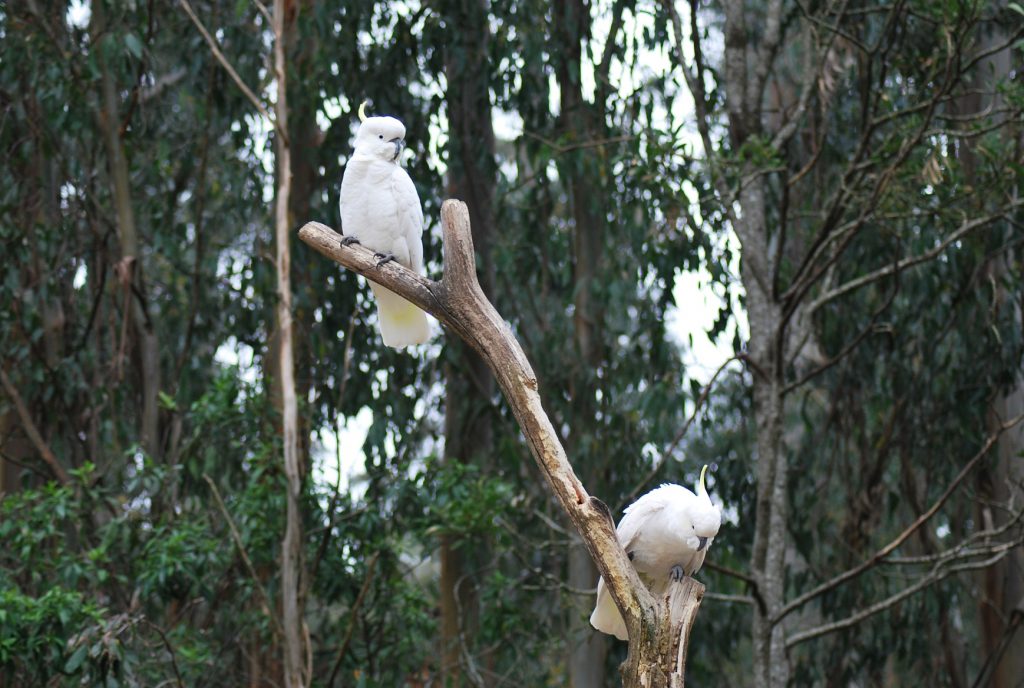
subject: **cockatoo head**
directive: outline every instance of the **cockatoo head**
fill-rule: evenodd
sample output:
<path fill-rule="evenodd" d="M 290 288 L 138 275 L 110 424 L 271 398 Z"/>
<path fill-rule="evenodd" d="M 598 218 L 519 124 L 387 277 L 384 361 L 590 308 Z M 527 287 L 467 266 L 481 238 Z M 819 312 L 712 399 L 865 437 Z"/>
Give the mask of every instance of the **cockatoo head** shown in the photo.
<path fill-rule="evenodd" d="M 373 158 L 377 158 L 390 162 L 397 162 L 404 146 L 405 126 L 398 119 L 387 116 L 366 117 L 365 113 L 366 101 L 359 107 L 359 116 L 361 123 L 355 138 L 355 151 L 357 155 Z"/>
<path fill-rule="evenodd" d="M 697 550 L 699 551 L 710 545 L 720 528 L 721 522 L 721 514 L 719 508 L 713 504 L 707 491 L 705 481 L 706 472 L 708 467 L 704 465 L 701 472 L 699 481 L 695 487 L 697 501 L 690 506 L 689 513 L 692 529 L 692 536 L 698 540 Z"/>

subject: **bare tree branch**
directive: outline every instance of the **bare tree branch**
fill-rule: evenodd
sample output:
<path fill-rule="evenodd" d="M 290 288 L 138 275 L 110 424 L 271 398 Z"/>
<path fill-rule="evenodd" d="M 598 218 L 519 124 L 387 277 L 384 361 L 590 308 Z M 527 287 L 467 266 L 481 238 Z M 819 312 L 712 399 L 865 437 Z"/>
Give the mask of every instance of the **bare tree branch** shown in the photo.
<path fill-rule="evenodd" d="M 230 513 L 227 509 L 216 485 L 208 475 L 204 474 L 203 477 L 209 486 L 217 504 L 228 525 L 232 538 L 251 578 L 260 600 L 264 613 L 271 622 L 275 636 L 280 637 L 282 632 L 280 622 L 273 612 L 273 606 L 262 584 L 248 555 L 238 530 Z"/>
<path fill-rule="evenodd" d="M 545 480 L 580 535 L 604 579 L 626 623 L 629 634 L 629 654 L 622 670 L 625 685 L 643 685 L 666 688 L 670 669 L 657 678 L 654 668 L 667 668 L 676 658 L 677 645 L 669 639 L 679 636 L 681 627 L 693 620 L 674 616 L 678 612 L 696 613 L 703 585 L 671 584 L 669 598 L 687 597 L 691 602 L 678 607 L 655 599 L 642 583 L 617 538 L 610 511 L 602 501 L 587 494 L 568 461 L 557 434 L 541 404 L 536 376 L 520 345 L 505 322 L 484 295 L 476 277 L 475 258 L 467 206 L 460 201 L 448 200 L 441 207 L 443 239 L 443 278 L 436 283 L 392 261 L 378 266 L 372 251 L 360 245 L 342 247 L 340 235 L 322 224 L 309 222 L 298 231 L 301 239 L 320 253 L 406 298 L 413 304 L 430 313 L 474 348 L 486 361 L 503 392 L 523 432 L 533 456 Z"/>
<path fill-rule="evenodd" d="M 702 140 L 711 178 L 719 197 L 720 205 L 734 228 L 740 224 L 732 206 L 736 195 L 731 192 L 725 179 L 718 167 L 718 157 L 710 133 L 710 125 L 711 119 L 707 110 L 707 95 L 705 91 L 703 57 L 696 18 L 697 8 L 696 0 L 690 0 L 690 28 L 694 51 L 695 73 L 686 63 L 683 51 L 683 36 L 681 20 L 672 0 L 664 0 L 663 3 L 670 16 L 675 40 L 675 49 L 673 53 L 677 65 L 683 75 L 694 101 L 697 127 Z"/>
<path fill-rule="evenodd" d="M 188 15 L 206 41 L 213 55 L 246 97 L 253 105 L 264 119 L 273 126 L 277 134 L 287 140 L 287 133 L 275 120 L 262 102 L 245 83 L 220 49 L 216 41 L 197 16 L 188 0 L 179 0 L 179 3 Z"/>
<path fill-rule="evenodd" d="M 67 473 L 43 438 L 34 422 L 28 409 L 19 393 L 10 380 L 5 370 L 0 366 L 0 381 L 5 392 L 15 407 L 16 412 L 28 437 L 61 485 L 67 485 L 70 480 Z"/>
<path fill-rule="evenodd" d="M 187 70 L 183 67 L 178 67 L 156 78 L 152 85 L 142 88 L 139 93 L 138 99 L 139 105 L 144 105 L 160 96 L 168 88 L 172 87 L 183 79 L 187 74 Z"/>
<path fill-rule="evenodd" d="M 868 618 L 897 604 L 925 588 L 959 572 L 983 569 L 993 565 L 1006 556 L 1009 550 L 1002 550 L 981 562 L 973 562 L 951 567 L 938 569 L 905 589 L 844 619 L 826 624 L 797 633 L 788 638 L 786 642 L 787 649 L 806 641 L 853 626 Z M 1018 542 L 1013 546 L 1019 546 Z"/>
<path fill-rule="evenodd" d="M 356 616 L 368 591 L 374 575 L 375 567 L 380 555 L 379 551 L 374 553 L 367 563 L 364 581 L 350 610 L 346 634 L 335 658 L 327 683 L 328 688 L 333 688 L 337 674 L 349 645 L 355 628 Z"/>
<path fill-rule="evenodd" d="M 710 592 L 706 592 L 703 598 L 720 602 L 729 603 L 735 603 L 753 605 L 757 602 L 752 596 L 727 594 Z"/>
<path fill-rule="evenodd" d="M 625 505 L 633 501 L 636 497 L 656 476 L 688 431 L 707 399 L 717 379 L 729 364 L 738 359 L 738 355 L 734 354 L 721 364 L 705 386 L 695 403 L 694 410 L 668 447 L 661 455 L 658 460 L 648 473 L 619 504 L 613 512 L 617 514 Z"/>
<path fill-rule="evenodd" d="M 933 259 L 940 255 L 945 249 L 971 232 L 988 225 L 1004 217 L 1011 211 L 1024 204 L 1024 200 L 1018 199 L 1009 203 L 1007 207 L 997 213 L 965 222 L 935 247 L 919 255 L 899 260 L 891 264 L 851 280 L 824 293 L 808 305 L 808 312 L 812 313 L 825 304 L 849 292 L 905 269 Z"/>
<path fill-rule="evenodd" d="M 166 634 L 161 627 L 143 616 L 142 619 L 143 622 L 157 632 L 169 654 L 171 665 L 175 675 L 175 680 L 178 688 L 185 688 L 185 686 L 176 661 L 176 654 L 173 646 L 170 642 Z"/>
<path fill-rule="evenodd" d="M 828 32 L 829 37 L 817 55 L 817 68 L 807 70 L 796 108 L 774 135 L 771 142 L 771 147 L 775 150 L 780 152 L 795 134 L 807 109 L 812 94 L 827 64 L 826 57 L 835 45 L 836 39 L 840 33 L 837 27 L 845 14 L 847 2 L 843 2 L 841 7 L 838 11 L 838 16 L 834 24 L 827 24 L 819 19 L 820 25 Z M 804 16 L 813 22 L 814 20 L 801 3 L 797 3 Z M 810 50 L 807 55 L 812 55 Z"/>
<path fill-rule="evenodd" d="M 839 575 L 792 600 L 774 615 L 771 620 L 773 624 L 777 624 L 789 614 L 819 596 L 858 576 L 878 564 L 904 542 L 938 511 L 977 464 L 981 461 L 1003 433 L 1019 424 L 1024 418 L 1024 413 L 1003 423 L 994 433 L 990 434 L 980 449 L 965 465 L 936 501 L 909 526 L 892 541 L 880 549 L 861 564 Z"/>
<path fill-rule="evenodd" d="M 273 24 L 273 20 L 269 10 L 266 6 L 261 0 L 251 0 L 256 7 L 259 12 L 264 18 L 268 22 L 269 26 Z"/>

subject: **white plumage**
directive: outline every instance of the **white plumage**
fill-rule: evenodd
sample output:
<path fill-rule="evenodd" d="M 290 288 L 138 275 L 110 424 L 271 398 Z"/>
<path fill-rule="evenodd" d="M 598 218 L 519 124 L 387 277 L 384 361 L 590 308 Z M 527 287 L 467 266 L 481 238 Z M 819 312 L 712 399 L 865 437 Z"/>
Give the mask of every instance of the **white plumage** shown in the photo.
<path fill-rule="evenodd" d="M 343 243 L 357 242 L 373 250 L 383 262 L 391 259 L 416 272 L 423 271 L 423 254 L 422 243 L 423 215 L 417 191 L 409 175 L 399 164 L 399 157 L 404 144 L 405 126 L 393 117 L 364 117 L 364 104 L 359 111 L 362 122 L 356 134 L 354 152 L 347 165 L 343 177 L 340 197 Z M 402 297 L 370 280 L 370 285 L 377 300 L 380 330 L 384 344 L 396 348 L 422 343 L 430 338 L 430 327 L 425 313 Z"/>
<path fill-rule="evenodd" d="M 684 575 L 692 576 L 701 568 L 706 554 L 719 530 L 721 521 L 720 510 L 711 501 L 704 482 L 707 466 L 703 467 L 695 493 L 678 484 L 665 484 L 644 495 L 626 509 L 617 529 L 617 536 L 641 578 L 654 595 L 664 594 L 670 580 L 679 579 Z M 589 620 L 594 628 L 623 640 L 627 640 L 627 628 L 602 578 L 598 583 L 596 606 Z"/>

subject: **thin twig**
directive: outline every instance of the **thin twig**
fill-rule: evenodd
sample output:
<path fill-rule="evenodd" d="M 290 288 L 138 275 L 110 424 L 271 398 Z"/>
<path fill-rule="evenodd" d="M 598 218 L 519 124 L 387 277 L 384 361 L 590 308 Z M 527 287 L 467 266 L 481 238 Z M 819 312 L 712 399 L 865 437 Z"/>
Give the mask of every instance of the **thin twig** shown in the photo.
<path fill-rule="evenodd" d="M 170 656 L 171 664 L 176 678 L 176 682 L 179 688 L 186 688 L 176 662 L 176 654 L 173 647 L 162 628 L 148 619 L 143 617 L 142 621 L 156 631 L 160 637 Z"/>
<path fill-rule="evenodd" d="M 372 581 L 375 567 L 380 555 L 380 550 L 370 558 L 367 564 L 367 569 L 362 586 L 350 611 L 348 626 L 344 640 L 337 653 L 327 684 L 329 688 L 333 688 L 336 676 L 349 645 L 355 628 L 355 618 Z"/>
<path fill-rule="evenodd" d="M 789 614 L 813 599 L 856 577 L 879 563 L 914 533 L 938 511 L 972 470 L 988 452 L 1002 434 L 1024 420 L 1024 413 L 1004 423 L 992 434 L 987 439 L 980 450 L 971 458 L 938 499 L 908 527 L 893 540 L 875 553 L 861 564 L 839 575 L 796 598 L 787 604 L 772 617 L 771 624 L 777 624 Z"/>
<path fill-rule="evenodd" d="M 179 0 L 179 3 L 188 15 L 208 44 L 214 56 L 247 98 L 254 106 L 263 118 L 273 126 L 278 135 L 282 137 L 287 144 L 288 139 L 287 134 L 277 123 L 265 106 L 255 94 L 245 83 L 220 49 L 216 41 L 202 23 L 187 0 Z"/>
<path fill-rule="evenodd" d="M 705 592 L 704 599 L 709 599 L 725 603 L 736 603 L 752 605 L 757 604 L 753 596 L 728 594 L 709 592 Z"/>
<path fill-rule="evenodd" d="M 70 480 L 67 473 L 43 438 L 33 420 L 30 413 L 21 396 L 11 382 L 5 370 L 0 366 L 0 381 L 6 393 L 14 405 L 15 409 L 24 429 L 30 440 L 50 468 L 61 485 L 67 485 Z"/>
<path fill-rule="evenodd" d="M 987 568 L 1005 557 L 1009 551 L 1004 550 L 985 560 L 951 567 L 943 570 L 937 570 L 905 589 L 844 619 L 826 624 L 795 634 L 786 640 L 786 650 L 800 643 L 853 626 L 868 618 L 893 606 L 932 584 L 939 582 L 951 575 L 960 572 Z"/>
<path fill-rule="evenodd" d="M 1000 212 L 965 222 L 941 242 L 930 250 L 916 256 L 910 257 L 858 277 L 830 290 L 813 301 L 808 307 L 808 313 L 812 313 L 826 303 L 842 295 L 890 275 L 897 271 L 934 259 L 953 243 L 959 240 L 972 231 L 985 226 L 1000 219 L 1013 210 L 1024 204 L 1024 199 L 1019 199 L 1012 202 Z"/>
<path fill-rule="evenodd" d="M 336 448 L 337 476 L 333 494 L 328 505 L 329 522 L 326 528 L 310 572 L 309 581 L 315 581 L 319 566 L 326 552 L 336 520 L 335 510 L 340 499 L 341 489 L 342 459 L 340 436 L 335 440 Z M 345 395 L 349 375 L 354 328 L 361 310 L 360 305 L 356 304 L 349 318 L 349 326 L 346 332 L 341 377 L 335 410 L 341 405 Z M 336 432 L 338 420 L 336 416 L 335 421 Z"/>
<path fill-rule="evenodd" d="M 235 545 L 247 568 L 261 601 L 264 612 L 271 621 L 275 635 L 280 636 L 283 632 L 279 621 L 272 611 L 273 607 L 265 590 L 246 551 L 239 532 L 232 518 L 223 501 L 219 491 L 209 475 L 204 473 L 203 477 L 210 487 L 218 506 L 227 523 Z"/>
<path fill-rule="evenodd" d="M 1009 648 L 1014 637 L 1024 621 L 1024 608 L 1020 604 L 1010 612 L 1009 623 L 1005 626 L 1000 640 L 988 655 L 971 688 L 980 688 L 988 684 L 992 674 L 999 665 L 1005 652 Z"/>
<path fill-rule="evenodd" d="M 269 25 L 273 25 L 273 20 L 269 10 L 260 0 L 251 0 L 256 7 L 260 13 L 265 18 Z"/>
<path fill-rule="evenodd" d="M 694 410 L 668 447 L 662 454 L 649 472 L 617 506 L 614 513 L 618 513 L 625 505 L 633 501 L 639 493 L 653 480 L 672 454 L 688 431 L 707 399 L 716 380 L 729 364 L 738 359 L 738 355 L 734 354 L 721 364 L 707 383 L 696 401 Z"/>

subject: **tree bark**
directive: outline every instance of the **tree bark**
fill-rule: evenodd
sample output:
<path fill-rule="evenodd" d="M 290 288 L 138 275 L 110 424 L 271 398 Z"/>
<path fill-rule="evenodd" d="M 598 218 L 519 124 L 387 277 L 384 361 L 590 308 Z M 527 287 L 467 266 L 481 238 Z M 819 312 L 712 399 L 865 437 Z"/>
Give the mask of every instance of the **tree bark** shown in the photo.
<path fill-rule="evenodd" d="M 978 603 L 978 613 L 981 636 L 981 661 L 988 671 L 988 685 L 992 688 L 1017 688 L 1024 673 L 1024 631 L 1020 630 L 1021 616 L 1024 612 L 1024 551 L 1018 548 L 1001 561 L 979 573 L 981 592 Z M 977 519 L 981 527 L 990 528 L 1004 525 L 1011 515 L 1006 511 L 992 508 L 993 504 L 1024 504 L 1024 473 L 1019 456 L 1024 447 L 1024 430 L 1018 426 L 1002 435 L 997 445 L 995 465 L 982 467 L 978 480 Z M 997 91 L 997 84 L 1010 75 L 1012 68 L 1010 51 L 1007 47 L 979 63 L 977 82 L 979 94 L 966 97 L 965 115 L 1004 105 L 1004 99 Z M 999 392 L 989 408 L 989 431 L 995 430 L 1006 419 L 1024 413 L 1024 370 L 1018 370 L 1016 382 L 1010 389 Z M 1006 304 L 1008 296 L 1003 285 L 1014 274 L 1020 274 L 1020 249 L 995 259 L 990 267 L 998 301 L 1011 309 L 1018 328 L 1024 325 L 1021 302 Z M 961 147 L 968 179 L 972 177 L 976 159 L 973 140 Z M 991 48 L 1006 40 L 1005 30 L 997 30 L 992 33 L 983 32 L 980 41 L 983 48 Z M 992 98 L 983 98 L 979 93 L 990 93 Z"/>
<path fill-rule="evenodd" d="M 587 484 L 594 484 L 601 464 L 600 448 L 592 431 L 596 410 L 595 372 L 604 361 L 601 333 L 601 311 L 595 299 L 594 288 L 599 276 L 606 230 L 605 211 L 607 192 L 601 185 L 602 171 L 601 148 L 583 147 L 564 157 L 559 167 L 559 176 L 571 201 L 573 225 L 573 344 L 578 355 L 568 383 L 572 401 L 569 444 Z M 589 103 L 584 96 L 582 78 L 583 44 L 590 31 L 590 9 L 580 0 L 571 0 L 553 5 L 554 25 L 560 38 L 556 66 L 560 97 L 559 132 L 568 139 L 577 142 L 597 140 L 604 134 L 599 117 L 603 115 L 606 102 Z M 604 684 L 607 638 L 593 631 L 588 621 L 592 598 L 575 595 L 568 606 L 568 664 L 569 684 L 575 688 L 586 688 Z M 594 589 L 597 582 L 597 573 L 582 544 L 577 541 L 570 544 L 567 556 L 568 581 L 574 589 Z"/>
<path fill-rule="evenodd" d="M 480 265 L 479 283 L 485 297 L 493 298 L 494 268 L 492 256 L 494 223 L 493 194 L 496 173 L 495 146 L 489 91 L 488 56 L 490 38 L 488 0 L 450 0 L 445 9 L 447 25 L 460 27 L 445 50 L 446 99 L 449 123 L 447 189 L 449 197 L 465 201 L 469 212 L 473 242 Z M 445 460 L 474 464 L 486 470 L 491 466 L 493 453 L 493 423 L 492 400 L 495 390 L 494 380 L 481 356 L 460 342 L 451 340 L 446 347 Z M 460 548 L 457 537 L 446 535 L 440 538 L 440 587 L 442 679 L 455 687 L 461 683 L 462 649 L 470 650 L 468 643 L 476 634 L 478 613 L 474 582 L 467 578 L 466 565 L 484 559 L 489 548 L 485 542 L 474 543 L 472 548 Z M 464 556 L 471 551 L 472 561 Z"/>
<path fill-rule="evenodd" d="M 145 452 L 158 460 L 161 455 L 159 419 L 159 394 L 161 382 L 160 351 L 155 326 L 146 308 L 145 297 L 144 261 L 141 253 L 132 200 L 128 165 L 121 133 L 117 88 L 104 56 L 104 49 L 95 52 L 101 74 L 100 102 L 97 118 L 107 153 L 112 194 L 114 199 L 121 252 L 119 267 L 126 310 L 122 317 L 128 318 L 137 344 L 139 386 L 141 391 L 142 403 L 140 425 L 140 443 Z M 93 8 L 91 31 L 94 40 L 112 40 L 113 34 L 105 34 L 106 21 L 102 3 L 97 3 Z"/>
<path fill-rule="evenodd" d="M 753 389 L 757 459 L 757 507 L 751 569 L 757 580 L 764 607 L 754 605 L 753 628 L 755 686 L 787 686 L 788 673 L 783 626 L 770 620 L 784 604 L 787 488 L 787 463 L 782 435 L 784 373 L 781 363 L 781 342 L 785 341 L 781 306 L 771 292 L 769 272 L 763 258 L 768 255 L 763 182 L 759 176 L 741 195 L 742 220 L 735 228 L 741 242 L 741 276 L 747 296 L 747 312 L 750 331 L 748 359 L 755 369 Z"/>
<path fill-rule="evenodd" d="M 289 206 L 291 186 L 291 154 L 289 142 L 284 134 L 288 129 L 286 42 L 287 13 L 291 10 L 285 0 L 275 0 L 273 16 L 274 42 L 274 68 L 277 90 L 274 112 L 276 124 L 275 147 L 277 178 L 275 209 L 276 263 L 278 289 L 276 310 L 283 433 L 284 465 L 287 485 L 286 504 L 286 526 L 282 541 L 281 582 L 282 622 L 284 629 L 284 683 L 287 688 L 301 688 L 308 685 L 304 622 L 303 616 L 302 541 L 300 498 L 302 486 L 298 429 L 298 417 L 294 369 L 290 259 L 290 237 Z"/>
<path fill-rule="evenodd" d="M 468 210 L 462 202 L 449 200 L 442 207 L 442 226 L 444 234 L 444 277 L 437 283 L 392 262 L 378 266 L 372 251 L 358 245 L 341 247 L 341 236 L 322 224 L 310 222 L 300 229 L 300 238 L 322 254 L 388 288 L 434 316 L 484 357 L 515 415 L 542 475 L 584 542 L 605 581 L 625 621 L 629 635 L 629 654 L 623 668 L 623 684 L 628 688 L 665 688 L 682 685 L 679 645 L 671 638 L 689 638 L 680 630 L 691 626 L 704 587 L 693 582 L 670 586 L 668 597 L 681 596 L 692 600 L 688 605 L 672 604 L 651 594 L 640 580 L 617 539 L 610 511 L 604 503 L 588 494 L 576 476 L 555 431 L 542 406 L 535 374 L 508 326 L 485 297 L 477 280 Z"/>

